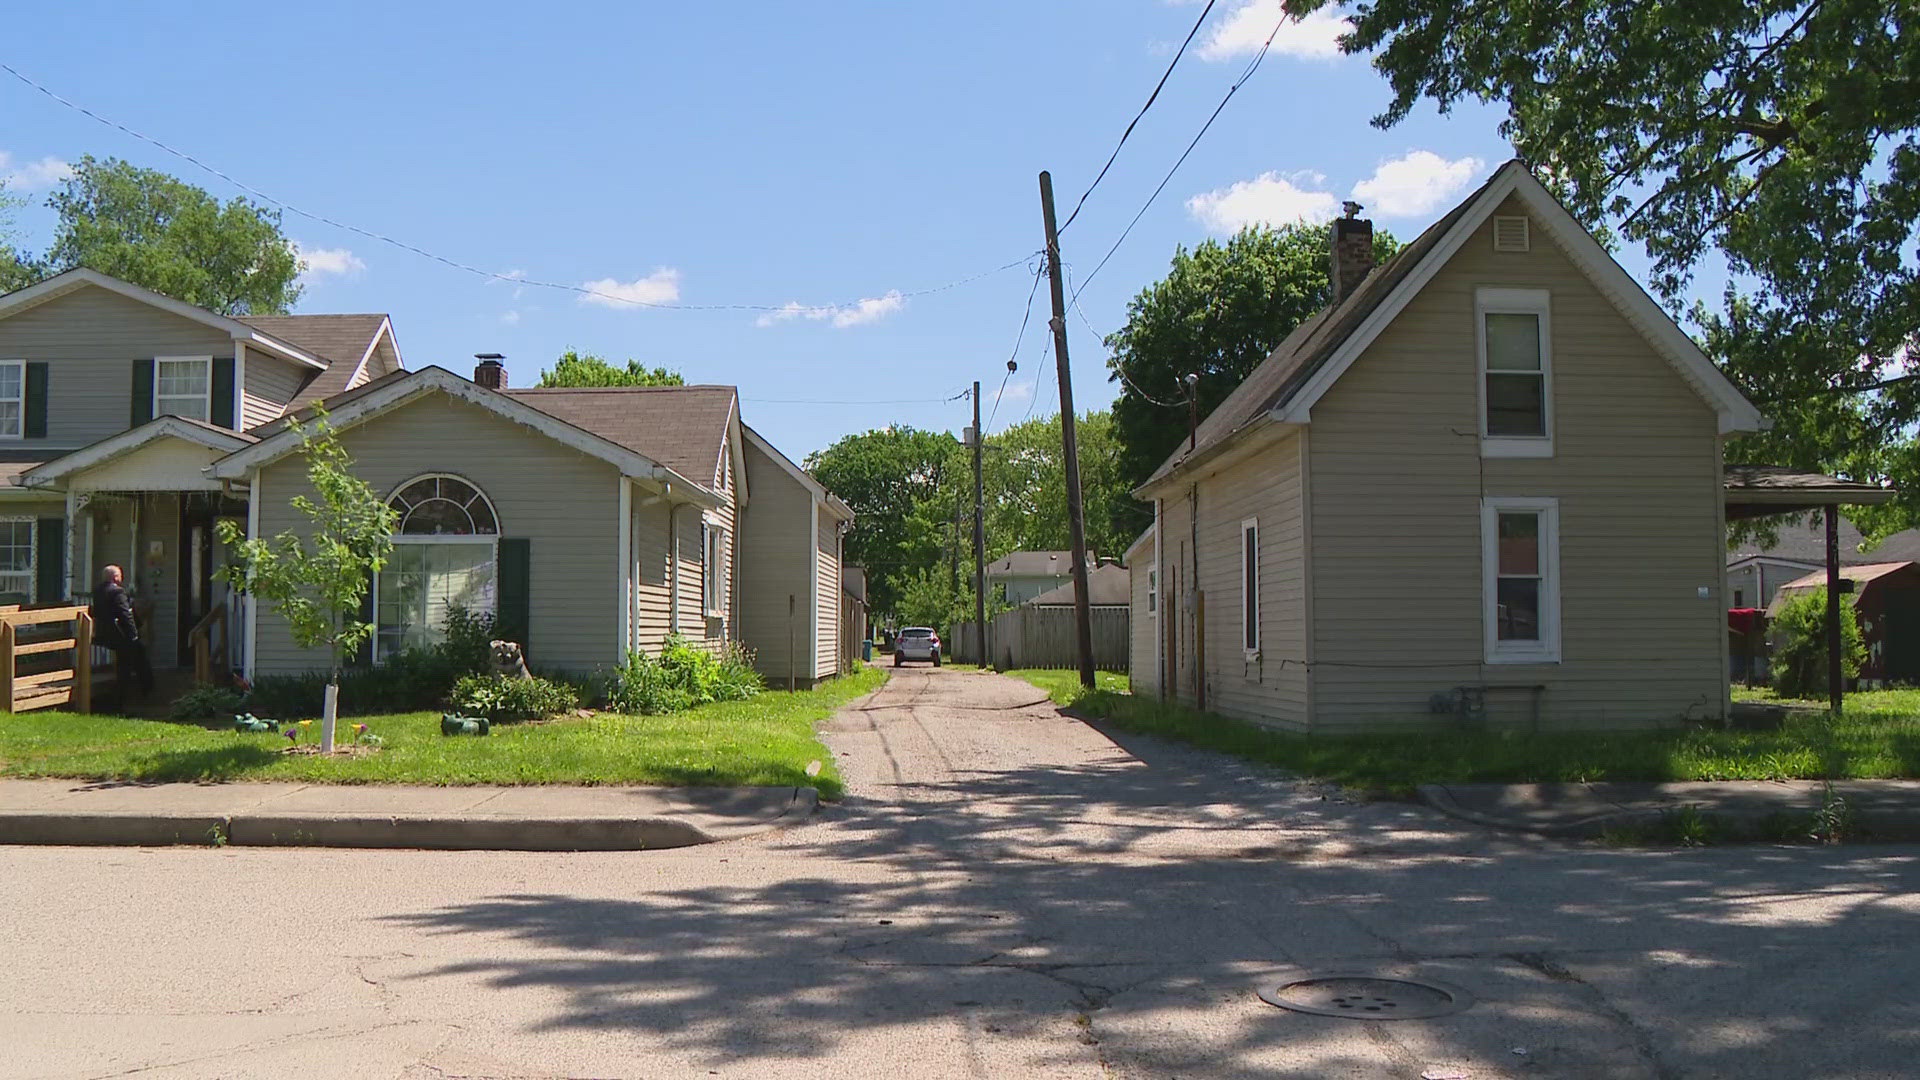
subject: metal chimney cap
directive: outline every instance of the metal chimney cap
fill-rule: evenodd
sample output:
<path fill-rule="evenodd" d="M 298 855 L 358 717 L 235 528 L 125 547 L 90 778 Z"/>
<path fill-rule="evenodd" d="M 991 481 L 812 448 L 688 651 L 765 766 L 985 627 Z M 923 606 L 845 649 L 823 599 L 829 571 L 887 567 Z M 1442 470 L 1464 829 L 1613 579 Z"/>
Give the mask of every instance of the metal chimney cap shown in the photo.
<path fill-rule="evenodd" d="M 489 362 L 499 362 L 504 360 L 504 354 L 496 353 L 478 353 L 473 356 L 478 360 Z"/>

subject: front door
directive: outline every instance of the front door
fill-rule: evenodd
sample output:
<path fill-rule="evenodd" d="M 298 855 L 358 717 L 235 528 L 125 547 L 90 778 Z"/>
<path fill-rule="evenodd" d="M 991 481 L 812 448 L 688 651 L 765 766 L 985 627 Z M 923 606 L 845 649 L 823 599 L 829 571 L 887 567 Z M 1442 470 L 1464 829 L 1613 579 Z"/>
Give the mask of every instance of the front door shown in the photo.
<path fill-rule="evenodd" d="M 179 542 L 178 663 L 191 669 L 193 663 L 191 631 L 210 611 L 215 601 L 212 576 L 214 523 L 217 508 L 213 497 L 186 494 L 182 499 Z"/>

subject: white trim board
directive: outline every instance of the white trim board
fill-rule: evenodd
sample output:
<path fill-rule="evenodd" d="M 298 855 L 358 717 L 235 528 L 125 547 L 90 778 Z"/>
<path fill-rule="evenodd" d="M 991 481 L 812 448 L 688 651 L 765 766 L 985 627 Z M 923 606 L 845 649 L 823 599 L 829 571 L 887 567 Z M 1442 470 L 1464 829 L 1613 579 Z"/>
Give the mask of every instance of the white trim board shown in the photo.
<path fill-rule="evenodd" d="M 339 407 L 329 418 L 336 431 L 350 428 L 436 391 L 492 412 L 576 450 L 614 465 L 626 476 L 662 485 L 672 494 L 675 484 L 684 488 L 683 500 L 709 507 L 723 504 L 723 497 L 643 455 L 566 422 L 521 401 L 480 386 L 442 367 L 431 366 L 406 374 Z M 299 450 L 303 436 L 290 425 L 259 442 L 213 464 L 213 475 L 220 478 L 236 478 Z"/>
<path fill-rule="evenodd" d="M 247 436 L 217 430 L 178 416 L 165 415 L 138 427 L 127 430 L 42 464 L 22 474 L 18 482 L 24 487 L 48 487 L 75 473 L 94 468 L 135 451 L 163 437 L 173 437 L 214 450 L 231 453 L 253 445 L 253 440 Z M 196 483 L 204 479 L 201 475 L 188 478 Z"/>
<path fill-rule="evenodd" d="M 1271 412 L 1276 421 L 1307 423 L 1312 407 L 1436 275 L 1509 196 L 1518 197 L 1566 256 L 1717 413 L 1720 433 L 1763 430 L 1767 420 L 1713 364 L 1686 333 L 1518 161 L 1507 161 L 1468 209 L 1290 399 Z"/>
<path fill-rule="evenodd" d="M 67 271 L 0 297 L 0 320 L 85 286 L 93 286 L 225 332 L 235 341 L 245 341 L 315 370 L 326 370 L 328 363 L 299 348 L 239 321 L 143 288 L 99 272 L 83 267 Z"/>

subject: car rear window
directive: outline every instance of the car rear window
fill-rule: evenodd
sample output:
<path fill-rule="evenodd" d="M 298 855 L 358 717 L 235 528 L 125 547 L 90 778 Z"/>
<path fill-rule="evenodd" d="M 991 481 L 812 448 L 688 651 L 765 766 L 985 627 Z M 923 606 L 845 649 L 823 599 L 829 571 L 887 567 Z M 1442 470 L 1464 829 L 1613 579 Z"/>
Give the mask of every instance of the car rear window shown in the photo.
<path fill-rule="evenodd" d="M 932 631 L 923 629 L 908 629 L 902 631 L 900 636 L 903 638 L 931 638 L 933 635 Z"/>

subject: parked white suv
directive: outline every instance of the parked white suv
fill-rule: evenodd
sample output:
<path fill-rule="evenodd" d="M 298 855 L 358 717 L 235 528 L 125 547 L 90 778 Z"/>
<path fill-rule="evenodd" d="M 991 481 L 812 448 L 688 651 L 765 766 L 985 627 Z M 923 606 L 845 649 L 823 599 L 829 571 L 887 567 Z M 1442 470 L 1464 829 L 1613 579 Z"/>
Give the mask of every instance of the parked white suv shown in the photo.
<path fill-rule="evenodd" d="M 934 629 L 923 627 L 909 627 L 901 630 L 896 638 L 894 648 L 894 665 L 898 666 L 907 660 L 930 660 L 935 667 L 941 666 L 941 643 Z"/>

